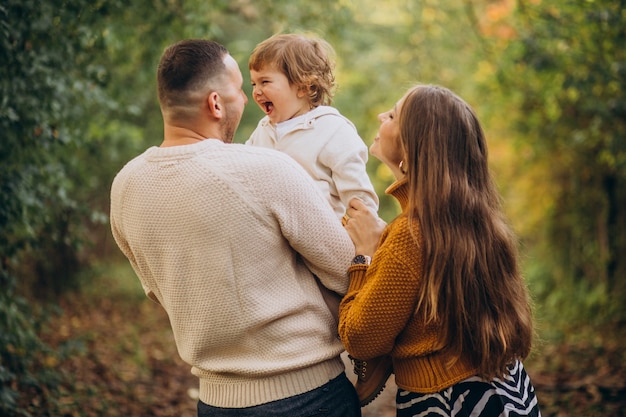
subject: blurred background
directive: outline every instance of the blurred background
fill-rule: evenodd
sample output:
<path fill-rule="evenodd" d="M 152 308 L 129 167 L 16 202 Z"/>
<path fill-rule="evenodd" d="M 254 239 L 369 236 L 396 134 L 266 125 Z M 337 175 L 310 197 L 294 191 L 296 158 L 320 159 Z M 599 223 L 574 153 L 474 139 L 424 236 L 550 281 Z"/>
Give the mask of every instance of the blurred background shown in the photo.
<path fill-rule="evenodd" d="M 0 4 L 0 416 L 194 416 L 197 381 L 177 356 L 166 315 L 143 295 L 139 282 L 113 242 L 108 224 L 109 188 L 114 175 L 129 159 L 162 141 L 162 123 L 156 95 L 155 70 L 164 47 L 183 38 L 211 38 L 225 45 L 241 66 L 246 94 L 251 97 L 247 59 L 257 43 L 277 32 L 311 32 L 324 38 L 335 48 L 337 88 L 333 105 L 354 122 L 367 145 L 371 144 L 378 128 L 377 114 L 390 108 L 415 83 L 437 83 L 455 91 L 476 109 L 488 137 L 491 169 L 502 194 L 505 210 L 519 238 L 524 272 L 533 297 L 537 335 L 533 352 L 525 363 L 536 388 L 544 416 L 620 416 L 626 413 L 626 118 L 626 1 L 612 0 L 315 0 L 3 0 Z M 381 216 L 389 222 L 399 209 L 384 193 L 393 176 L 372 157 L 367 168 L 381 198 Z M 388 387 L 381 397 L 363 410 L 365 416 L 393 415 L 394 392 Z M 250 100 L 235 141 L 244 142 L 263 114 Z"/>

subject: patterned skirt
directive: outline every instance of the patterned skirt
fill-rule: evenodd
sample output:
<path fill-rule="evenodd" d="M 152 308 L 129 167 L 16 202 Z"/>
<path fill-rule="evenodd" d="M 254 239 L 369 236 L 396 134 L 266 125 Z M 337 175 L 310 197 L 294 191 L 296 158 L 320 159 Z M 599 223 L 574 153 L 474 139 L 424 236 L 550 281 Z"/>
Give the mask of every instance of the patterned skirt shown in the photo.
<path fill-rule="evenodd" d="M 476 377 L 471 377 L 437 393 L 423 394 L 411 392 L 399 389 L 396 398 L 398 417 L 422 417 L 429 416 L 470 417 L 523 416 L 540 417 L 541 415 L 533 386 L 521 362 L 517 362 L 509 368 L 509 374 L 502 379 L 498 378 L 488 382 Z"/>

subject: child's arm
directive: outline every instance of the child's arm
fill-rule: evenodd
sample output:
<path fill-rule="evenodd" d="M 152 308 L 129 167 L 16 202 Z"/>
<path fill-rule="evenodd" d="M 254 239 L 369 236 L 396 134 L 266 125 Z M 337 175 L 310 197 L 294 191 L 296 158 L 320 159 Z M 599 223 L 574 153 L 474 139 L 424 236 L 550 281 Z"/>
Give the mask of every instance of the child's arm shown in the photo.
<path fill-rule="evenodd" d="M 356 131 L 351 125 L 346 124 L 345 128 L 339 129 L 331 140 L 329 140 L 320 154 L 320 162 L 330 169 L 334 187 L 333 191 L 340 200 L 344 207 L 348 207 L 351 198 L 357 198 L 364 202 L 368 208 L 378 213 L 379 200 L 367 172 L 366 167 L 368 156 L 368 148 Z"/>

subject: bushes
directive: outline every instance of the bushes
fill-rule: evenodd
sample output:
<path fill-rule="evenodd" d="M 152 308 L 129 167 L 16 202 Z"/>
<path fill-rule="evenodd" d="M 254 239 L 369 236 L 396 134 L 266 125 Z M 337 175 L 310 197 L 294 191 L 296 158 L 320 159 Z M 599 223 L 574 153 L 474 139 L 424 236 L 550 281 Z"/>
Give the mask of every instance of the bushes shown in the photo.
<path fill-rule="evenodd" d="M 79 261 L 75 248 L 83 241 L 84 231 L 81 226 L 89 220 L 92 211 L 76 190 L 81 183 L 74 180 L 80 173 L 79 167 L 85 162 L 74 160 L 78 150 L 85 148 L 86 113 L 91 106 L 103 100 L 98 80 L 92 69 L 92 57 L 98 57 L 96 50 L 102 49 L 94 19 L 97 7 L 84 0 L 71 0 L 61 3 L 49 0 L 6 0 L 0 6 L 0 116 L 0 203 L 0 350 L 0 414 L 7 416 L 29 415 L 30 407 L 40 407 L 53 398 L 52 393 L 61 376 L 53 369 L 60 352 L 51 350 L 37 337 L 43 318 L 25 298 L 18 296 L 16 289 L 31 280 L 35 288 L 54 292 L 58 289 L 48 277 L 63 276 L 71 280 Z"/>
<path fill-rule="evenodd" d="M 40 340 L 37 333 L 43 323 L 29 307 L 28 303 L 22 298 L 13 296 L 9 294 L 0 294 L 0 415 L 9 417 L 27 415 L 40 408 L 49 409 L 48 404 L 55 401 L 57 387 L 61 380 L 61 375 L 54 367 L 59 361 L 63 352 L 51 349 Z"/>
<path fill-rule="evenodd" d="M 507 120 L 516 130 L 517 165 L 522 171 L 515 183 L 525 182 L 524 203 L 519 207 L 520 215 L 537 220 L 524 237 L 529 250 L 529 278 L 535 288 L 539 288 L 538 299 L 561 324 L 624 322 L 626 313 L 624 306 L 626 263 L 626 192 L 626 95 L 626 53 L 622 45 L 626 42 L 624 1 L 598 0 L 587 2 L 520 2 L 516 17 L 516 36 L 503 52 L 498 76 L 504 94 L 509 93 L 518 111 Z"/>

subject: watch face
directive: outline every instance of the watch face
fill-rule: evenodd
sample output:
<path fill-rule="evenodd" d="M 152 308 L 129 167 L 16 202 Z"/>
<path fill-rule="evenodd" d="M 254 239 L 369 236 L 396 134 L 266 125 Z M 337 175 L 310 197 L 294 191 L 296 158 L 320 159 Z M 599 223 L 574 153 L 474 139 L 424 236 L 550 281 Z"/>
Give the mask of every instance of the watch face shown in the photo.
<path fill-rule="evenodd" d="M 364 264 L 366 265 L 370 263 L 370 258 L 366 256 L 362 255 L 358 255 L 353 259 L 352 264 Z"/>

